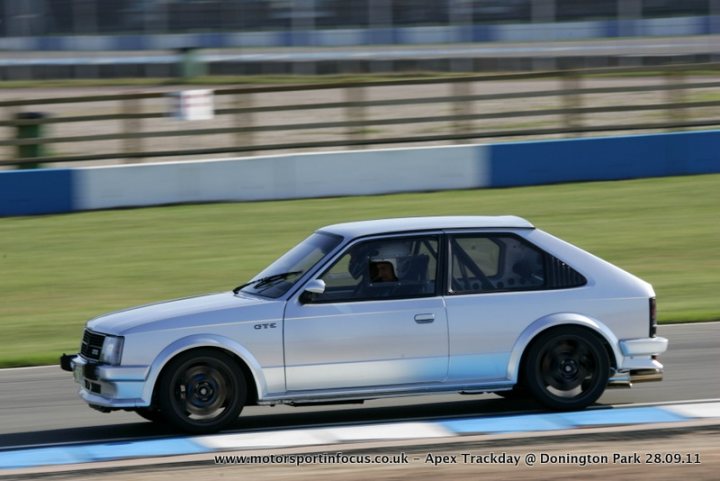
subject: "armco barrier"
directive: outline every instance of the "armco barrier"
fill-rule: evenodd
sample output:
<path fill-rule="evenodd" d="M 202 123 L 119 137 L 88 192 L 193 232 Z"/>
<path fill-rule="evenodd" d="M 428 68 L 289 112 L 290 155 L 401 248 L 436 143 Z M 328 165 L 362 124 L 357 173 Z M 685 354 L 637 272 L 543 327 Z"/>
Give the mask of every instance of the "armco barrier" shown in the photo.
<path fill-rule="evenodd" d="M 190 162 L 178 162 L 79 168 L 0 172 L 0 216 L 46 214 L 85 210 L 184 203 L 285 199 L 512 186 L 712 173 L 720 173 L 720 131 L 698 131 L 663 134 L 528 142 L 304 154 Z"/>

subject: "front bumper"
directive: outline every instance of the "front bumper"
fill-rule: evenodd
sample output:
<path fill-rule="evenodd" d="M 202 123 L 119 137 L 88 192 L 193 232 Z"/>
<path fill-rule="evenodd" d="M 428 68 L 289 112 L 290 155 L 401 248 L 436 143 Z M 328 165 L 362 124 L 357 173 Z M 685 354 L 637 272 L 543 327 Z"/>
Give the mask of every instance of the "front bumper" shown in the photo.
<path fill-rule="evenodd" d="M 93 407 L 100 407 L 106 410 L 123 409 L 149 406 L 150 400 L 145 391 L 148 370 L 148 366 L 112 366 L 89 360 L 79 355 L 63 355 L 60 360 L 61 369 L 73 372 L 75 380 L 80 385 L 79 396 Z"/>

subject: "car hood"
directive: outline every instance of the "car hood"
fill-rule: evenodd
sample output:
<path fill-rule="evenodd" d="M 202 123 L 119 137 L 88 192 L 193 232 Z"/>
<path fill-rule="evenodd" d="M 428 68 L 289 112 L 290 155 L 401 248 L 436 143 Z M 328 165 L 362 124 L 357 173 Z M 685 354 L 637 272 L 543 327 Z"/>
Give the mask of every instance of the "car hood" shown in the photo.
<path fill-rule="evenodd" d="M 171 327 L 180 328 L 249 320 L 260 321 L 266 319 L 276 319 L 282 316 L 284 301 L 248 297 L 230 292 L 223 292 L 144 305 L 103 315 L 89 321 L 86 326 L 97 333 L 120 335 Z"/>

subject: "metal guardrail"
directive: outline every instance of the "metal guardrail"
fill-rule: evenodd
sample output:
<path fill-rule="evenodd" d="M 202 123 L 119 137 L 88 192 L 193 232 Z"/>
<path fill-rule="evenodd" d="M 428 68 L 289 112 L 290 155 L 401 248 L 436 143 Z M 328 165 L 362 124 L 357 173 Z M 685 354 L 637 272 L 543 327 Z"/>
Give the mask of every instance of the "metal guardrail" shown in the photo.
<path fill-rule="evenodd" d="M 168 95 L 166 91 L 0 101 L 0 108 L 9 114 L 0 124 L 7 134 L 31 126 L 42 126 L 50 135 L 0 137 L 0 147 L 6 151 L 0 165 L 29 166 L 35 164 L 116 160 L 132 163 L 144 158 L 171 158 L 228 154 L 418 143 L 461 142 L 483 139 L 586 134 L 600 132 L 678 130 L 720 126 L 720 116 L 715 112 L 693 117 L 694 110 L 720 108 L 720 68 L 720 63 L 655 67 L 615 68 L 469 76 L 446 78 L 388 80 L 381 81 L 270 86 L 216 89 L 213 94 L 225 104 L 215 110 L 215 118 L 202 128 L 169 128 L 160 124 L 168 115 L 166 109 L 147 111 L 146 103 L 153 103 L 153 108 Z M 206 138 L 230 134 L 232 143 L 222 146 L 179 148 L 175 145 L 163 149 L 143 146 L 146 142 L 172 138 Z M 527 82 L 556 79 L 560 88 L 473 94 L 472 90 L 491 83 Z M 603 94 L 661 94 L 662 101 L 651 103 L 625 103 L 618 105 L 585 105 L 586 97 Z M 584 87 L 582 82 L 607 76 L 660 75 L 665 80 L 652 84 Z M 521 102 L 532 99 L 554 99 L 560 104 L 547 107 L 476 112 L 474 108 L 481 102 Z M 587 126 L 588 117 L 604 114 L 644 113 L 660 112 L 665 120 L 621 122 Z M 477 122 L 484 120 L 537 119 L 554 116 L 554 123 L 535 128 L 519 125 L 515 128 L 490 128 L 478 126 Z M 93 153 L 60 152 L 57 146 L 87 144 L 85 151 L 108 141 L 122 141 L 122 147 Z M 425 87 L 426 96 L 376 98 L 375 92 L 397 87 L 409 89 Z M 426 106 L 438 114 L 426 115 L 369 115 L 381 108 L 385 114 L 395 108 Z M 283 121 L 283 114 L 298 115 L 304 112 L 321 114 L 325 111 L 335 112 L 334 116 L 308 121 Z M 688 101 L 686 93 L 700 89 L 718 89 L 717 100 L 711 95 L 698 101 Z M 53 108 L 62 110 L 45 117 L 19 119 L 18 111 L 45 111 Z M 93 123 L 80 135 L 68 135 L 58 131 L 70 124 Z M 258 105 L 281 94 L 291 94 L 292 103 Z M 112 102 L 117 104 L 114 113 L 90 113 L 86 111 Z M 436 123 L 445 124 L 439 133 L 411 128 Z M 388 134 L 381 128 L 400 127 L 411 129 L 407 135 Z M 283 133 L 282 137 L 272 142 L 255 138 L 262 133 Z M 289 138 L 292 133 L 324 135 L 323 139 Z M 280 116 L 282 121 L 259 122 L 257 114 Z M 310 94 L 321 96 L 321 101 L 301 102 Z M 699 71 L 706 72 L 702 77 L 689 79 L 690 74 Z M 38 147 L 32 157 L 27 157 L 28 147 Z M 48 145 L 57 150 L 51 155 L 46 153 Z M 437 95 L 441 89 L 449 90 L 449 94 Z M 332 134 L 322 134 L 330 129 L 336 129 Z"/>

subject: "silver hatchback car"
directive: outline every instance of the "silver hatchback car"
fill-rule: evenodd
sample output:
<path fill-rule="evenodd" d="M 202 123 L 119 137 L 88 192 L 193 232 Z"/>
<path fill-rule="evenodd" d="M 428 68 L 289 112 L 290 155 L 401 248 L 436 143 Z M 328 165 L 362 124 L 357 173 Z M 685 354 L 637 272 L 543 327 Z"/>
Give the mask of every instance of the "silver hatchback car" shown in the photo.
<path fill-rule="evenodd" d="M 153 421 L 168 422 L 185 431 L 196 433 L 215 432 L 233 421 L 245 405 L 333 403 L 439 392 L 529 394 L 551 410 L 581 409 L 596 401 L 608 386 L 662 380 L 663 367 L 656 358 L 667 349 L 668 339 L 656 336 L 655 295 L 651 285 L 609 263 L 534 227 L 526 220 L 511 216 L 495 217 L 422 217 L 345 223 L 320 228 L 247 283 L 231 291 L 155 304 L 104 315 L 88 322 L 78 355 L 62 355 L 61 367 L 73 372 L 84 400 L 99 411 L 131 410 Z"/>

